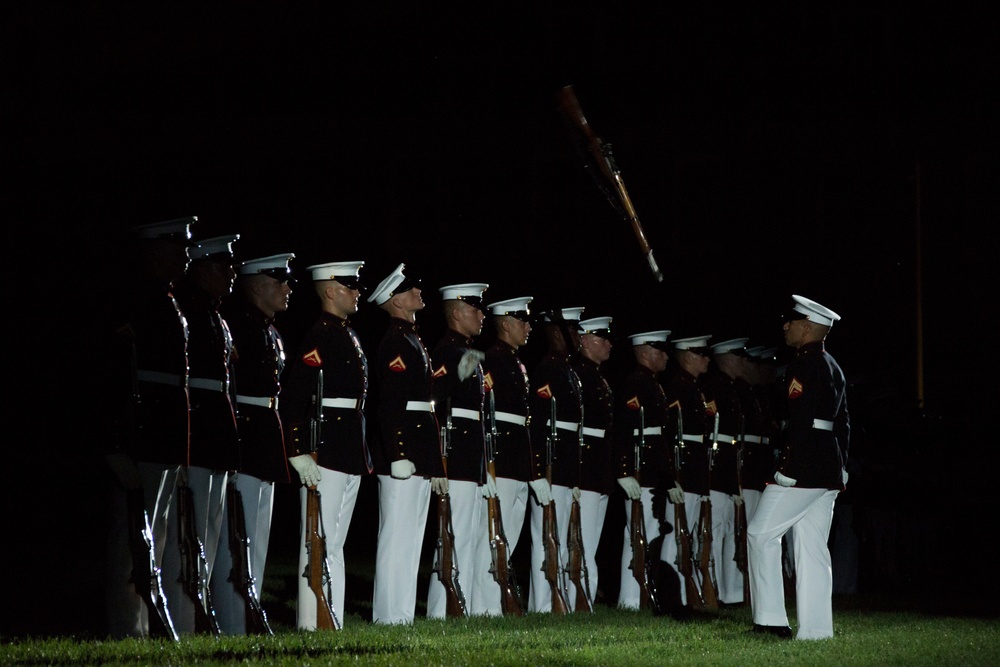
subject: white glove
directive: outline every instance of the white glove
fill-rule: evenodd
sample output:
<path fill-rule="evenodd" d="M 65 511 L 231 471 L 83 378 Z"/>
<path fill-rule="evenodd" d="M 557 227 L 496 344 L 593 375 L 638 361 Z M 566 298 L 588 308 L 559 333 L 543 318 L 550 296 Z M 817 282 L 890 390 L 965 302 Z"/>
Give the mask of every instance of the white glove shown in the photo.
<path fill-rule="evenodd" d="M 303 454 L 291 457 L 290 456 L 289 461 L 298 473 L 302 483 L 306 486 L 314 486 L 320 481 L 321 477 L 320 470 L 316 462 L 310 454 Z"/>
<path fill-rule="evenodd" d="M 487 473 L 485 482 L 482 488 L 482 496 L 485 498 L 493 498 L 497 497 L 497 484 L 495 478 Z"/>
<path fill-rule="evenodd" d="M 731 497 L 733 501 L 735 506 L 738 507 L 742 506 L 744 502 L 744 497 L 740 494 L 733 494 Z"/>
<path fill-rule="evenodd" d="M 573 487 L 572 492 L 573 497 L 574 501 L 579 501 L 582 495 L 582 490 L 578 487 Z"/>
<path fill-rule="evenodd" d="M 553 499 L 550 487 L 548 481 L 544 478 L 541 478 L 528 482 L 529 485 L 534 492 L 537 500 L 540 505 L 544 507 L 551 503 Z"/>
<path fill-rule="evenodd" d="M 842 470 L 842 482 L 845 488 L 848 482 L 849 475 L 845 468 L 843 469 Z"/>
<path fill-rule="evenodd" d="M 404 480 L 409 478 L 416 471 L 416 467 L 409 459 L 400 459 L 402 460 L 393 461 L 390 466 L 390 473 L 393 478 Z"/>
<path fill-rule="evenodd" d="M 486 358 L 483 352 L 473 349 L 469 349 L 463 355 L 458 365 L 458 376 L 460 381 L 464 381 L 473 375 L 479 363 Z"/>
<path fill-rule="evenodd" d="M 681 486 L 675 481 L 674 487 L 668 490 L 668 496 L 672 504 L 684 504 L 684 492 Z"/>
<path fill-rule="evenodd" d="M 624 490 L 628 498 L 633 500 L 641 498 L 641 487 L 638 481 L 633 477 L 627 476 L 618 479 L 617 481 Z"/>
<path fill-rule="evenodd" d="M 433 492 L 439 495 L 448 495 L 448 478 L 444 477 L 431 477 L 431 487 Z"/>
<path fill-rule="evenodd" d="M 127 490 L 134 490 L 141 488 L 141 480 L 134 460 L 128 455 L 122 452 L 115 452 L 106 456 L 106 459 L 116 478 L 123 488 Z"/>
<path fill-rule="evenodd" d="M 775 481 L 780 485 L 786 487 L 791 487 L 795 485 L 798 480 L 786 476 L 779 472 L 781 471 L 776 471 L 774 477 Z"/>

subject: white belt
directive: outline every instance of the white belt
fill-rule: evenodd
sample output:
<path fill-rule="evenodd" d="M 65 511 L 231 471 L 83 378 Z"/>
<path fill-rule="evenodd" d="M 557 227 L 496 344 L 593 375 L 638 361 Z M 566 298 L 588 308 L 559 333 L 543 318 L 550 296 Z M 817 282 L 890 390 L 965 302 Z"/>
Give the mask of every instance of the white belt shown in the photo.
<path fill-rule="evenodd" d="M 179 387 L 183 387 L 185 378 L 177 374 L 154 371 L 142 370 L 137 370 L 136 374 L 139 381 L 163 384 Z"/>
<path fill-rule="evenodd" d="M 716 438 L 716 442 L 727 442 L 732 443 L 736 440 L 733 436 L 721 433 L 719 433 Z"/>
<path fill-rule="evenodd" d="M 605 435 L 605 429 L 601 429 L 589 427 L 583 427 L 582 431 L 584 435 L 593 436 L 591 437 L 603 438 Z"/>
<path fill-rule="evenodd" d="M 357 398 L 322 398 L 322 407 L 353 409 L 360 409 L 363 405 L 363 399 Z"/>
<path fill-rule="evenodd" d="M 476 421 L 480 421 L 480 413 L 474 410 L 455 407 L 457 408 L 452 408 L 451 412 L 453 417 L 458 417 Z"/>
<path fill-rule="evenodd" d="M 662 426 L 653 426 L 651 427 L 646 427 L 642 430 L 643 435 L 658 435 L 662 434 Z M 633 429 L 633 436 L 639 436 L 639 429 Z"/>
<path fill-rule="evenodd" d="M 704 442 L 704 436 L 700 434 L 693 435 L 691 434 L 683 434 L 682 439 L 686 441 L 699 442 Z"/>
<path fill-rule="evenodd" d="M 812 427 L 818 429 L 826 431 L 832 431 L 834 425 L 832 421 L 820 419 L 813 419 Z"/>
<path fill-rule="evenodd" d="M 228 384 L 229 383 L 213 379 L 205 378 L 189 378 L 188 383 L 189 387 L 194 388 L 226 393 L 228 389 Z"/>
<path fill-rule="evenodd" d="M 515 424 L 522 426 L 526 425 L 526 417 L 512 413 L 499 411 L 497 411 L 493 414 L 496 420 Z"/>
<path fill-rule="evenodd" d="M 757 444 L 768 444 L 769 440 L 768 436 L 750 435 L 744 435 L 744 442 L 747 442 Z"/>
<path fill-rule="evenodd" d="M 277 409 L 278 405 L 278 397 L 261 397 L 241 395 L 237 394 L 236 399 L 238 404 L 246 404 L 260 407 Z"/>
<path fill-rule="evenodd" d="M 405 409 L 409 411 L 416 411 L 433 412 L 433 403 L 426 401 L 414 401 L 407 401 Z"/>
<path fill-rule="evenodd" d="M 578 432 L 579 424 L 574 422 L 569 422 L 557 420 L 556 425 L 557 429 L 561 429 L 576 432 Z M 551 424 L 551 419 L 546 422 L 547 426 Z"/>

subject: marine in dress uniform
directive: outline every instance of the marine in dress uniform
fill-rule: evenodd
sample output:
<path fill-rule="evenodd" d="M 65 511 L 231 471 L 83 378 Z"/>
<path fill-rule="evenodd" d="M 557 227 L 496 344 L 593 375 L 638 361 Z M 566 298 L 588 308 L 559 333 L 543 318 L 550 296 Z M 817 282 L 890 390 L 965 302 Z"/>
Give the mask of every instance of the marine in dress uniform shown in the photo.
<path fill-rule="evenodd" d="M 675 517 L 675 505 L 681 505 L 692 537 L 692 552 L 697 554 L 701 546 L 698 528 L 702 504 L 710 495 L 709 450 L 709 409 L 697 380 L 708 368 L 710 361 L 709 342 L 711 335 L 675 339 L 673 343 L 673 358 L 677 367 L 664 384 L 668 413 L 668 425 L 666 429 L 667 454 L 668 464 L 673 471 L 674 485 L 669 489 L 665 509 L 666 517 Z M 676 569 L 678 556 L 676 539 L 663 541 L 660 559 Z M 695 601 L 688 600 L 686 586 L 680 585 L 681 603 L 692 609 Z M 696 567 L 695 580 L 701 592 L 702 583 Z"/>
<path fill-rule="evenodd" d="M 535 479 L 536 470 L 531 451 L 528 402 L 529 382 L 526 368 L 517 351 L 527 343 L 532 328 L 530 308 L 532 297 L 521 297 L 496 302 L 486 306 L 496 328 L 496 341 L 486 350 L 483 365 L 485 390 L 493 395 L 497 436 L 494 443 L 494 464 L 502 527 L 508 543 L 508 559 L 513 557 L 524 525 L 529 495 L 529 483 Z M 502 615 L 501 591 L 490 570 L 492 555 L 488 540 L 477 543 L 477 583 L 473 590 L 478 595 L 474 607 L 489 615 Z M 488 507 L 483 502 L 483 522 L 488 522 Z"/>
<path fill-rule="evenodd" d="M 774 371 L 772 360 L 775 349 L 756 346 L 748 349 L 750 360 L 743 381 L 736 384 L 741 397 L 745 427 L 741 463 L 742 492 L 748 523 L 756 510 L 762 493 L 768 481 L 772 481 L 777 462 L 776 449 L 777 425 L 773 417 L 770 397 Z"/>
<path fill-rule="evenodd" d="M 580 321 L 580 350 L 572 359 L 572 365 L 581 382 L 583 401 L 583 416 L 581 434 L 579 496 L 581 533 L 587 577 L 586 583 L 591 601 L 596 601 L 599 588 L 599 573 L 596 558 L 605 522 L 610 494 L 614 487 L 612 447 L 612 430 L 614 411 L 614 399 L 612 390 L 601 369 L 601 365 L 609 359 L 612 350 L 611 317 L 598 317 Z M 576 596 L 570 595 L 568 601 L 572 608 L 575 604 Z"/>
<path fill-rule="evenodd" d="M 312 265 L 306 268 L 320 301 L 321 311 L 317 320 L 305 334 L 291 363 L 281 402 L 281 414 L 289 432 L 289 456 L 301 482 L 300 497 L 299 572 L 306 572 L 308 565 L 306 525 L 307 487 L 315 486 L 320 495 L 320 517 L 326 541 L 327 561 L 330 577 L 327 598 L 343 624 L 345 617 L 345 546 L 362 479 L 374 470 L 366 436 L 365 402 L 368 392 L 368 362 L 359 339 L 348 318 L 357 312 L 362 287 L 359 276 L 363 260 Z M 314 631 L 317 626 L 317 599 L 306 577 L 298 577 L 297 628 Z M 322 423 L 318 443 L 310 443 L 310 424 L 315 415 L 315 399 L 322 372 Z"/>
<path fill-rule="evenodd" d="M 434 410 L 433 382 L 430 357 L 418 333 L 415 314 L 425 307 L 418 282 L 405 275 L 405 265 L 401 264 L 373 290 L 369 299 L 389 314 L 389 325 L 379 345 L 375 362 L 375 378 L 380 392 L 376 415 L 383 454 L 376 467 L 379 484 L 379 525 L 373 599 L 373 622 L 381 624 L 408 624 L 413 622 L 416 607 L 417 577 L 431 491 L 430 477 L 441 478 L 445 475 L 437 420 Z"/>
<path fill-rule="evenodd" d="M 668 360 L 668 346 L 669 330 L 657 330 L 629 335 L 635 361 L 634 367 L 616 392 L 613 434 L 616 478 L 626 495 L 624 506 L 626 516 L 621 563 L 618 607 L 639 610 L 641 589 L 632 571 L 633 553 L 630 534 L 633 500 L 641 500 L 647 545 L 654 542 L 661 534 L 661 518 L 669 522 L 669 517 L 657 517 L 654 512 L 653 490 L 665 484 L 663 477 L 666 471 L 664 456 L 666 449 L 664 430 L 667 424 L 667 401 L 659 380 L 659 374 L 665 370 Z M 636 466 L 637 447 L 639 460 L 638 470 Z"/>
<path fill-rule="evenodd" d="M 709 409 L 710 420 L 718 416 L 718 433 L 714 433 L 714 424 L 711 430 L 715 439 L 711 444 L 710 497 L 712 508 L 712 557 L 716 579 L 718 600 L 725 604 L 736 604 L 743 601 L 743 576 L 735 562 L 736 547 L 735 534 L 736 507 L 743 502 L 740 492 L 737 467 L 739 447 L 744 429 L 744 410 L 738 386 L 746 358 L 746 344 L 749 338 L 735 338 L 711 345 L 713 360 L 709 370 L 698 379 Z"/>
<path fill-rule="evenodd" d="M 496 494 L 495 480 L 486 478 L 486 455 L 483 413 L 485 391 L 483 371 L 480 362 L 486 355 L 472 347 L 472 339 L 481 333 L 485 315 L 482 297 L 489 285 L 482 283 L 464 283 L 439 288 L 446 322 L 446 332 L 431 352 L 436 411 L 439 424 L 446 428 L 445 456 L 447 463 L 446 476 L 432 479 L 432 489 L 438 494 L 447 494 L 450 498 L 454 544 L 453 557 L 458 568 L 459 585 L 465 597 L 468 614 L 481 615 L 486 613 L 484 601 L 475 590 L 478 563 L 476 555 L 480 543 L 488 541 L 488 524 L 483 521 L 484 495 L 492 497 Z M 448 573 L 440 573 L 431 571 L 428 588 L 427 617 L 446 618 L 447 594 L 439 576 L 452 576 Z"/>
<path fill-rule="evenodd" d="M 117 482 L 111 493 L 107 596 L 109 632 L 113 637 L 145 636 L 149 633 L 148 610 L 131 582 L 133 566 L 128 544 L 128 511 L 127 494 L 140 494 L 150 525 L 156 566 L 161 568 L 166 550 L 177 550 L 177 541 L 167 542 L 167 522 L 177 471 L 187 455 L 189 433 L 187 379 L 187 322 L 174 296 L 173 287 L 185 274 L 189 260 L 187 252 L 195 217 L 187 217 L 133 227 L 131 235 L 141 262 L 135 279 L 125 283 L 131 288 L 124 311 L 115 319 L 111 357 L 115 366 L 113 386 L 117 411 L 112 417 L 112 449 L 106 455 Z M 140 563 L 139 571 L 149 566 Z"/>
<path fill-rule="evenodd" d="M 191 432 L 189 451 L 176 484 L 189 486 L 192 491 L 196 533 L 203 546 L 207 568 L 207 581 L 211 580 L 217 551 L 229 548 L 228 540 L 221 539 L 228 475 L 240 467 L 239 435 L 236 422 L 231 371 L 233 344 L 230 330 L 220 311 L 221 300 L 231 293 L 235 279 L 233 244 L 240 236 L 234 234 L 203 239 L 188 249 L 191 260 L 187 274 L 178 284 L 176 296 L 189 325 L 188 353 Z M 194 601 L 178 588 L 176 592 L 168 588 L 168 600 L 175 625 L 181 634 L 195 631 Z M 164 582 L 169 586 L 180 580 L 180 563 L 165 558 L 163 573 Z M 178 512 L 171 510 L 168 531 L 173 535 L 179 535 Z"/>
<path fill-rule="evenodd" d="M 543 478 L 548 456 L 547 449 L 552 431 L 552 398 L 556 406 L 555 441 L 551 443 L 552 473 L 550 492 L 554 504 L 559 543 L 559 567 L 561 573 L 568 559 L 568 521 L 573 499 L 573 489 L 579 485 L 579 426 L 582 414 L 582 392 L 579 378 L 570 364 L 570 358 L 579 346 L 579 323 L 584 307 L 573 307 L 549 311 L 543 315 L 548 350 L 532 371 L 529 408 L 532 419 L 529 427 L 537 476 Z M 528 612 L 552 612 L 552 591 L 544 573 L 543 504 L 532 505 L 530 516 L 532 544 L 530 585 L 528 603 Z M 542 501 L 536 492 L 536 500 Z"/>
<path fill-rule="evenodd" d="M 828 545 L 835 500 L 847 483 L 846 467 L 850 430 L 844 374 L 835 360 L 825 349 L 825 338 L 834 322 L 842 319 L 834 311 L 802 296 L 793 295 L 793 309 L 784 325 L 785 342 L 797 351 L 786 371 L 788 423 L 787 444 L 773 482 L 765 488 L 756 512 L 748 527 L 748 542 L 754 631 L 791 637 L 784 602 L 781 556 L 781 539 L 788 531 L 792 531 L 796 574 L 797 639 L 819 639 L 833 637 L 831 558 Z"/>
<path fill-rule="evenodd" d="M 246 535 L 249 541 L 249 571 L 255 582 L 254 591 L 259 602 L 266 563 L 271 530 L 275 483 L 289 483 L 290 477 L 284 435 L 278 411 L 280 380 L 286 362 L 282 336 L 274 325 L 275 314 L 287 310 L 291 293 L 289 264 L 295 254 L 285 253 L 246 261 L 239 266 L 236 285 L 232 297 L 223 300 L 222 311 L 233 338 L 233 360 L 238 432 L 240 437 L 240 469 L 228 479 L 242 501 Z M 247 633 L 246 604 L 239 590 L 246 585 L 232 574 L 232 555 L 229 549 L 219 549 L 212 581 L 212 598 L 220 628 L 224 634 L 242 635 Z M 231 507 L 227 501 L 223 517 L 223 530 L 232 536 L 234 529 Z"/>

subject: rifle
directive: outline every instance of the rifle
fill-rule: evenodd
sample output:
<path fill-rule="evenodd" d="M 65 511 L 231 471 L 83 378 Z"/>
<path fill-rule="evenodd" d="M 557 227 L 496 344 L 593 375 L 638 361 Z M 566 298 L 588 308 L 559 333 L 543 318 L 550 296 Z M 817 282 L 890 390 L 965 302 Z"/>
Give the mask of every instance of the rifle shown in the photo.
<path fill-rule="evenodd" d="M 438 532 L 435 569 L 446 593 L 446 613 L 448 617 L 463 617 L 467 615 L 466 601 L 459 580 L 459 568 L 454 556 L 454 537 L 451 513 L 450 496 L 446 494 L 438 494 L 437 506 Z M 450 445 L 450 439 L 452 428 L 451 402 L 449 397 L 446 407 L 446 424 L 441 429 L 442 463 L 447 477 L 447 458 Z"/>
<path fill-rule="evenodd" d="M 127 507 L 129 527 L 129 543 L 133 565 L 130 581 L 148 609 L 149 625 L 149 636 L 154 637 L 167 637 L 175 642 L 180 640 L 172 621 L 164 594 L 160 568 L 156 566 L 153 537 L 144 505 L 143 493 L 141 488 L 127 491 Z"/>
<path fill-rule="evenodd" d="M 572 86 L 565 86 L 560 93 L 560 101 L 564 112 L 568 119 L 576 125 L 588 141 L 590 151 L 604 176 L 615 185 L 619 201 L 613 199 L 602 183 L 598 182 L 598 187 L 607 194 L 609 201 L 630 223 L 642 251 L 657 281 L 662 282 L 663 276 L 655 261 L 651 248 L 645 237 L 643 229 L 629 196 L 619 170 L 612 155 L 611 146 L 598 137 L 585 118 Z"/>
<path fill-rule="evenodd" d="M 714 556 L 712 552 L 713 537 L 712 532 L 712 507 L 710 497 L 705 497 L 701 502 L 701 510 L 699 520 L 699 549 L 698 558 L 703 596 L 707 610 L 718 610 L 717 588 L 715 584 L 714 569 Z M 717 443 L 719 424 L 719 415 L 716 411 L 709 453 L 709 462 L 708 466 L 710 475 L 714 464 L 714 456 L 717 449 Z"/>
<path fill-rule="evenodd" d="M 490 546 L 491 550 L 491 571 L 501 590 L 501 607 L 504 615 L 524 616 L 524 612 L 520 600 L 516 582 L 509 560 L 509 543 L 504 532 L 499 497 L 489 497 L 487 501 Z M 487 463 L 487 474 L 495 479 L 495 443 L 498 436 L 495 418 L 495 399 L 492 389 L 489 393 L 489 427 L 486 433 Z"/>
<path fill-rule="evenodd" d="M 640 609 L 652 609 L 654 613 L 658 613 L 659 609 L 657 595 L 650 574 L 647 556 L 647 541 L 643 506 L 641 497 L 631 500 L 630 535 L 632 554 L 632 561 L 630 565 L 633 577 L 639 585 L 640 593 Z M 636 480 L 641 483 L 641 455 L 644 444 L 644 407 L 640 407 L 639 425 L 638 434 L 634 451 L 634 467 Z"/>
<path fill-rule="evenodd" d="M 232 568 L 229 578 L 244 601 L 246 633 L 274 635 L 259 600 L 251 566 L 250 553 L 250 541 L 247 531 L 241 492 L 237 488 L 234 480 L 230 480 L 227 487 L 228 519 L 228 533 L 230 550 L 232 557 Z"/>
<path fill-rule="evenodd" d="M 739 502 L 735 508 L 734 537 L 736 549 L 734 557 L 737 567 L 743 577 L 743 603 L 750 603 L 750 591 L 748 566 L 747 519 L 745 502 Z M 745 443 L 745 418 L 741 416 L 740 424 L 739 441 L 737 445 L 736 458 L 737 483 L 740 497 L 743 498 L 742 468 Z"/>
<path fill-rule="evenodd" d="M 589 574 L 586 563 L 582 536 L 581 509 L 579 500 L 573 499 L 571 506 L 568 529 L 568 557 L 567 571 L 568 579 L 573 583 L 576 593 L 574 611 L 594 611 L 590 593 Z M 579 455 L 579 464 L 583 464 L 583 426 L 584 422 L 583 407 L 581 404 L 581 417 L 578 431 Z"/>
<path fill-rule="evenodd" d="M 181 564 L 181 581 L 187 594 L 194 603 L 195 619 L 195 632 L 219 636 L 221 632 L 212 603 L 208 579 L 208 566 L 203 544 L 197 534 L 195 519 L 193 492 L 187 484 L 178 484 L 175 491 L 178 495 L 179 545 Z"/>
<path fill-rule="evenodd" d="M 316 486 L 306 487 L 306 511 L 305 544 L 307 555 L 307 564 L 302 576 L 306 578 L 309 586 L 317 600 L 317 629 L 328 630 L 340 630 L 342 626 L 330 600 L 332 593 L 327 594 L 332 581 L 327 558 L 325 531 L 321 514 L 321 495 Z M 313 401 L 314 413 L 310 420 L 310 444 L 311 454 L 315 460 L 321 442 L 323 417 L 322 407 L 323 391 L 323 373 L 321 368 L 317 377 L 317 386 Z"/>
<path fill-rule="evenodd" d="M 706 606 L 694 577 L 692 538 L 687 521 L 686 510 L 683 503 L 674 504 L 674 528 L 677 547 L 677 568 L 684 581 L 688 606 L 696 610 L 703 610 Z M 675 474 L 679 478 L 681 467 L 681 450 L 683 446 L 683 420 L 681 406 L 678 405 L 677 421 L 678 425 L 675 447 Z"/>
<path fill-rule="evenodd" d="M 542 523 L 542 533 L 544 556 L 542 569 L 551 589 L 553 614 L 562 615 L 569 613 L 569 608 L 560 583 L 559 545 L 555 499 L 543 508 Z M 551 399 L 551 408 L 550 427 L 546 450 L 546 478 L 551 488 L 553 460 L 553 451 L 557 437 L 556 400 L 554 395 Z"/>

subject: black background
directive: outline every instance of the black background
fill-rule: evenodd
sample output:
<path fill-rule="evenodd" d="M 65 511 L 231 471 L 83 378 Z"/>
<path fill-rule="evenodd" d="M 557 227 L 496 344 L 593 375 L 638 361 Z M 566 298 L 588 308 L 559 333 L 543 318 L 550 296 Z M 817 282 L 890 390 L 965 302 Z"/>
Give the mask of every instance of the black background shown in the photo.
<path fill-rule="evenodd" d="M 927 1 L 860 9 L 795 4 L 645 8 L 469 6 L 347 10 L 328 3 L 267 4 L 222 2 L 200 9 L 86 2 L 37 5 L 7 16 L 9 58 L 7 231 L 14 263 L 5 292 L 14 296 L 8 329 L 17 410 L 11 436 L 10 498 L 3 504 L 20 547 L 5 550 L 28 605 L 12 629 L 92 628 L 74 611 L 51 619 L 38 600 L 67 587 L 99 615 L 100 490 L 109 480 L 93 453 L 101 440 L 92 415 L 104 406 L 92 390 L 102 369 L 95 354 L 123 277 L 122 240 L 132 225 L 195 214 L 198 238 L 238 232 L 241 259 L 294 251 L 300 278 L 309 264 L 364 259 L 363 280 L 372 288 L 400 262 L 423 279 L 428 307 L 418 318 L 429 346 L 442 334 L 437 286 L 463 282 L 489 282 L 487 301 L 532 295 L 536 306 L 586 306 L 585 317 L 611 315 L 618 335 L 669 328 L 675 336 L 751 337 L 751 344 L 780 346 L 780 315 L 798 292 L 842 314 L 827 344 L 849 375 L 859 457 L 919 473 L 912 487 L 891 489 L 924 505 L 938 483 L 978 495 L 992 477 L 995 387 L 996 264 L 992 229 L 998 219 L 997 34 L 988 16 Z M 590 178 L 558 111 L 556 92 L 571 84 L 593 129 L 609 143 L 665 279 L 655 283 L 630 229 Z M 278 324 L 291 346 L 316 315 L 316 299 L 300 288 Z M 354 319 L 370 357 L 385 323 L 382 312 L 365 306 Z M 613 377 L 629 364 L 620 341 L 607 370 Z M 529 361 L 542 351 L 538 336 L 524 352 Z"/>

